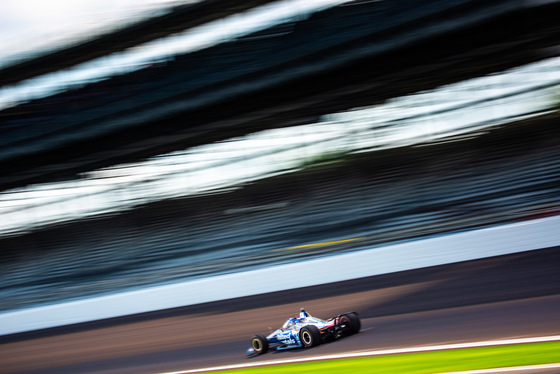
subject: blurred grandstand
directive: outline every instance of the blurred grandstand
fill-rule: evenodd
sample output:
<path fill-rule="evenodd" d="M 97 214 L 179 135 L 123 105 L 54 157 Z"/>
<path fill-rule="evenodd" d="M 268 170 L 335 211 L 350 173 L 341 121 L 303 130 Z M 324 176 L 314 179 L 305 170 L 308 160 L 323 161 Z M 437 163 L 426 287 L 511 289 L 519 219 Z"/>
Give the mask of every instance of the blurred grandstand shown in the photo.
<path fill-rule="evenodd" d="M 46 97 L 12 103 L 0 112 L 1 222 L 0 309 L 6 310 L 262 266 L 407 240 L 557 214 L 560 208 L 560 140 L 558 122 L 560 71 L 556 1 L 431 1 L 353 1 L 282 20 L 268 27 L 194 52 L 169 56 L 129 72 L 60 89 Z M 54 71 L 267 3 L 263 1 L 229 2 L 216 13 L 214 0 L 178 7 L 168 13 L 111 34 L 1 69 L 0 78 L 4 85 Z M 167 155 L 200 151 L 202 145 L 236 143 L 242 137 L 255 153 L 212 152 L 212 163 L 175 169 L 169 174 L 138 172 L 152 160 L 151 168 L 167 168 L 178 161 Z M 280 128 L 282 138 L 296 137 L 306 128 L 315 133 L 334 127 L 345 129 L 327 141 L 313 138 L 281 148 L 259 143 L 258 134 Z M 198 190 L 190 185 L 197 167 L 213 174 L 216 182 Z M 258 167 L 243 158 L 255 158 L 270 154 L 277 167 L 249 174 L 246 169 Z M 76 199 L 73 185 L 86 189 L 95 184 L 102 187 L 86 191 L 87 199 Z M 105 198 L 111 205 L 85 211 L 81 205 L 93 204 Z M 133 181 L 114 188 L 114 175 L 132 177 Z M 408 97 L 399 107 L 390 99 Z M 239 177 L 226 181 L 226 169 Z M 317 150 L 305 142 L 324 143 Z M 339 242 L 335 245 L 312 246 L 307 244 Z M 473 80 L 482 76 L 497 78 L 493 80 Z"/>

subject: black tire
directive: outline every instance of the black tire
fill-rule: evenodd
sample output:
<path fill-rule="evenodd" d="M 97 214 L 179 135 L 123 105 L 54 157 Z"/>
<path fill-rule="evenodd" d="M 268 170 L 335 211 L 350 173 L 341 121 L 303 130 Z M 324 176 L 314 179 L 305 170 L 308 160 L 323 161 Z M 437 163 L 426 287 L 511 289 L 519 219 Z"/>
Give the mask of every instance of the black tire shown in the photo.
<path fill-rule="evenodd" d="M 267 352 L 269 348 L 269 345 L 267 340 L 266 337 L 260 334 L 257 334 L 252 337 L 251 341 L 251 345 L 254 350 L 255 354 L 263 354 Z"/>
<path fill-rule="evenodd" d="M 307 348 L 316 346 L 321 343 L 321 334 L 318 328 L 312 325 L 302 327 L 299 333 L 300 337 L 301 344 L 302 342 L 303 347 Z"/>
<path fill-rule="evenodd" d="M 361 328 L 361 322 L 356 313 L 352 313 L 342 315 L 339 319 L 339 326 L 341 327 L 343 335 L 347 336 L 355 334 L 359 332 Z"/>

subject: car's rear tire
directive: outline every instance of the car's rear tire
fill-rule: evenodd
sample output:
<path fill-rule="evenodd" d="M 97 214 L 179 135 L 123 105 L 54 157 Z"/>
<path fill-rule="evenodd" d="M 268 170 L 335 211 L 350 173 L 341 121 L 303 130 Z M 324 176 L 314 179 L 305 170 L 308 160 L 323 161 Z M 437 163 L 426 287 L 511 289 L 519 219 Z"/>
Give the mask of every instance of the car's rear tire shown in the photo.
<path fill-rule="evenodd" d="M 341 327 L 343 335 L 347 335 L 346 336 L 355 334 L 359 332 L 361 328 L 361 322 L 357 314 L 352 313 L 342 315 L 339 319 L 339 326 Z"/>
<path fill-rule="evenodd" d="M 269 347 L 268 341 L 265 336 L 264 336 L 260 334 L 257 334 L 253 336 L 251 341 L 251 345 L 253 349 L 256 354 L 263 354 L 267 352 Z"/>
<path fill-rule="evenodd" d="M 299 334 L 300 336 L 300 340 L 303 346 L 303 347 L 307 348 L 319 345 L 321 342 L 321 334 L 319 330 L 316 326 L 312 325 L 302 327 Z"/>

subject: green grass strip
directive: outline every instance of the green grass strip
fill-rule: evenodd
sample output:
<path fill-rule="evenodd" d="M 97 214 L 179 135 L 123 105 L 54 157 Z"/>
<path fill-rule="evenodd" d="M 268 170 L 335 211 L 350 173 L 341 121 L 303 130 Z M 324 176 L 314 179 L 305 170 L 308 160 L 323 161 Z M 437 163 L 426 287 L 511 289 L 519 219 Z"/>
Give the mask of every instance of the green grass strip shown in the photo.
<path fill-rule="evenodd" d="M 253 374 L 258 373 L 273 374 L 296 373 L 337 373 L 372 373 L 395 374 L 424 374 L 508 367 L 560 363 L 560 342 L 553 342 L 507 345 L 490 347 L 474 348 L 403 354 L 311 362 L 296 364 L 287 364 L 244 369 L 221 371 L 217 373 L 240 374 Z"/>

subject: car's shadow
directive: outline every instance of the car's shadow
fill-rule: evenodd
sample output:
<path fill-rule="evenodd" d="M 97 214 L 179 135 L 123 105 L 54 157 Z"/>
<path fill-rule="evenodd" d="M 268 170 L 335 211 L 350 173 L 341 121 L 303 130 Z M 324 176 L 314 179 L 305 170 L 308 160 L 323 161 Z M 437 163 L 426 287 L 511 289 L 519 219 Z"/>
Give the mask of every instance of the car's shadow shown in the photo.
<path fill-rule="evenodd" d="M 271 348 L 267 353 L 259 355 L 255 354 L 247 356 L 247 359 L 251 359 L 259 357 L 264 357 L 268 355 L 287 354 L 287 355 L 292 354 L 297 354 L 298 352 L 311 351 L 318 349 L 320 349 L 325 346 L 329 346 L 329 345 L 334 343 L 338 343 L 342 340 L 351 339 L 353 335 L 346 337 L 328 341 L 324 342 L 319 345 L 312 347 L 308 348 L 300 347 L 295 348 L 283 349 Z M 359 331 L 362 333 L 370 329 L 363 329 Z"/>

